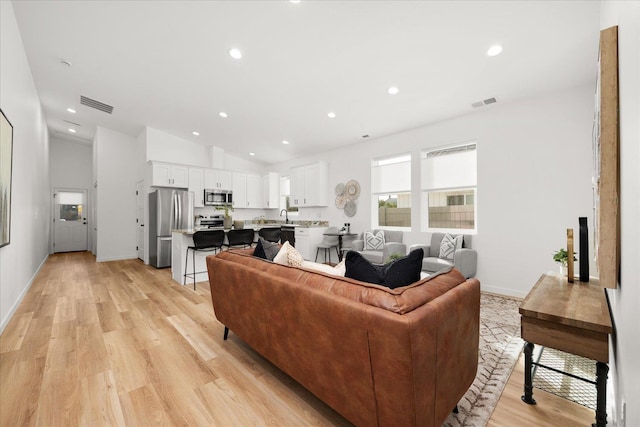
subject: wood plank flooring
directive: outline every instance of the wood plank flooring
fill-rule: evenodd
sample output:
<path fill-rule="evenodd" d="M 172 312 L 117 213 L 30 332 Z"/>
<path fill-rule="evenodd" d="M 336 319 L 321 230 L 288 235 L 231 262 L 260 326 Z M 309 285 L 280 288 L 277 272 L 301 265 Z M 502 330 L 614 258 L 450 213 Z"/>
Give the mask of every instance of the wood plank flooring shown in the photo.
<path fill-rule="evenodd" d="M 349 426 L 347 421 L 293 380 L 260 356 L 232 333 L 227 341 L 222 341 L 223 327 L 214 317 L 208 283 L 197 283 L 197 291 L 172 282 L 169 269 L 157 270 L 135 260 L 98 263 L 89 252 L 51 255 L 0 338 L 0 426 L 84 426 L 119 425 L 136 426 L 159 425 L 222 426 L 270 425 L 279 426 Z M 589 425 L 594 412 L 567 401 L 537 390 L 534 394 L 540 405 L 531 407 L 520 402 L 522 391 L 522 365 L 520 361 L 489 424 L 493 426 L 532 425 Z"/>

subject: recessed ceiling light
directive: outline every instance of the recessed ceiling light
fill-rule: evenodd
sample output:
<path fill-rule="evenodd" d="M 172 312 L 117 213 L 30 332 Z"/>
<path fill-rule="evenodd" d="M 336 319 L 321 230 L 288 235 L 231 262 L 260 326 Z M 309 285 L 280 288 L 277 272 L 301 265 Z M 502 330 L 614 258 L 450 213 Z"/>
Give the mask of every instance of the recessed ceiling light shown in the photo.
<path fill-rule="evenodd" d="M 399 91 L 398 87 L 392 86 L 390 88 L 389 86 L 388 92 L 389 94 L 394 95 L 398 93 Z"/>
<path fill-rule="evenodd" d="M 75 114 L 76 112 L 76 110 L 72 108 L 67 108 L 67 110 L 70 114 L 71 113 Z"/>
<path fill-rule="evenodd" d="M 501 53 L 503 49 L 502 46 L 498 45 L 494 45 L 488 49 L 487 54 L 489 56 L 495 56 Z"/>
<path fill-rule="evenodd" d="M 335 118 L 336 116 L 337 115 L 333 112 L 330 112 L 326 115 L 330 118 Z"/>
<path fill-rule="evenodd" d="M 71 133 L 76 133 L 76 130 L 71 128 L 70 128 L 67 130 Z"/>
<path fill-rule="evenodd" d="M 283 139 L 282 144 L 287 145 L 290 143 L 288 142 L 290 141 L 284 140 Z"/>
<path fill-rule="evenodd" d="M 231 57 L 235 59 L 239 59 L 242 58 L 242 52 L 237 48 L 230 48 L 228 52 Z"/>
<path fill-rule="evenodd" d="M 220 111 L 219 116 L 223 118 L 227 118 L 228 116 L 226 112 L 221 112 Z"/>
<path fill-rule="evenodd" d="M 192 134 L 196 136 L 198 136 L 201 134 L 199 132 L 195 131 L 193 131 Z"/>
<path fill-rule="evenodd" d="M 251 152 L 249 152 L 250 157 L 251 156 L 255 156 L 255 153 Z"/>
<path fill-rule="evenodd" d="M 301 0 L 289 0 L 291 3 L 296 4 L 300 3 Z"/>

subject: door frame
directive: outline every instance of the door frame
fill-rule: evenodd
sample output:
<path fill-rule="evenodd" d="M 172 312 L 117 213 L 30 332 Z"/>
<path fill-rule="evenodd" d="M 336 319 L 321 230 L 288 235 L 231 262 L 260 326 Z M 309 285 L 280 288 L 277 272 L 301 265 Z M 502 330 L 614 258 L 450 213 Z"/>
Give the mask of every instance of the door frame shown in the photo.
<path fill-rule="evenodd" d="M 86 192 L 86 198 L 87 196 L 86 205 L 87 237 L 87 251 L 91 251 L 91 234 L 89 230 L 92 225 L 90 216 L 89 215 L 91 203 L 91 196 L 88 188 L 57 187 L 53 187 L 51 194 L 51 204 L 50 215 L 51 223 L 49 253 L 54 254 L 55 252 L 54 248 L 55 238 L 55 225 L 56 213 L 55 209 L 56 203 L 55 194 L 62 191 L 77 192 L 82 191 Z"/>

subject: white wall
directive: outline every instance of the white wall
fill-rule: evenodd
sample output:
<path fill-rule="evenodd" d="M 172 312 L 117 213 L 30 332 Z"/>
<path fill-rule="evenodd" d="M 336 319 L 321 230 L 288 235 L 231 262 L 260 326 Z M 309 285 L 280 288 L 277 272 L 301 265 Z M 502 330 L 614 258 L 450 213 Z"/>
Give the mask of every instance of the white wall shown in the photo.
<path fill-rule="evenodd" d="M 144 132 L 146 133 L 146 156 L 147 160 L 152 160 L 183 164 L 202 167 L 209 167 L 209 149 L 203 145 L 188 141 L 153 128 L 146 127 Z"/>
<path fill-rule="evenodd" d="M 137 258 L 136 245 L 136 230 L 135 226 L 136 214 L 136 184 L 138 177 L 136 158 L 136 139 L 128 135 L 98 126 L 94 142 L 97 153 L 97 217 L 97 249 L 96 253 L 97 261 L 106 261 L 122 259 Z"/>
<path fill-rule="evenodd" d="M 524 297 L 541 274 L 558 267 L 552 260 L 553 251 L 566 246 L 566 228 L 574 228 L 577 234 L 579 216 L 587 216 L 592 225 L 592 150 L 591 135 L 595 87 L 582 87 L 522 101 L 500 104 L 460 117 L 394 135 L 356 144 L 320 155 L 316 158 L 329 162 L 330 207 L 301 209 L 300 219 L 327 219 L 331 225 L 352 224 L 351 229 L 357 232 L 371 228 L 371 209 L 370 160 L 375 157 L 408 152 L 412 153 L 412 205 L 413 231 L 405 233 L 404 240 L 408 245 L 428 242 L 431 235 L 420 231 L 420 170 L 419 153 L 423 148 L 474 140 L 478 142 L 478 234 L 473 239 L 473 246 L 478 252 L 478 276 L 484 290 Z M 351 219 L 333 205 L 333 193 L 336 183 L 357 179 L 362 187 L 357 214 Z M 287 175 L 289 167 L 310 162 L 313 157 L 276 165 L 270 168 Z"/>
<path fill-rule="evenodd" d="M 623 410 L 623 402 L 626 403 L 626 427 L 640 426 L 640 366 L 637 361 L 640 350 L 640 335 L 638 331 L 639 320 L 638 309 L 640 305 L 640 262 L 640 140 L 640 58 L 640 2 L 618 1 L 602 1 L 601 30 L 618 24 L 619 85 L 620 101 L 620 186 L 621 224 L 621 273 L 617 289 L 608 291 L 614 325 L 614 335 L 611 348 L 610 378 L 613 384 L 615 413 L 609 415 L 616 418 L 619 426 Z"/>
<path fill-rule="evenodd" d="M 0 248 L 0 332 L 4 329 L 49 253 L 50 218 L 49 169 L 49 138 L 39 99 L 27 60 L 11 2 L 1 1 L 0 6 L 0 107 L 13 125 L 13 153 L 11 215 L 11 237 L 10 244 Z"/>

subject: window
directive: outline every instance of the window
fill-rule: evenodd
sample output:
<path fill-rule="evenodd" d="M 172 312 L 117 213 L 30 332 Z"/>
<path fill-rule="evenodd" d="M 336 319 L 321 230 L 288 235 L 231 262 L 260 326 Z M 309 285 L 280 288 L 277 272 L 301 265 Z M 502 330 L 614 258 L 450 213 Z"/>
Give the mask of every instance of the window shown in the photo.
<path fill-rule="evenodd" d="M 423 150 L 421 154 L 421 172 L 422 204 L 425 208 L 423 216 L 424 220 L 423 230 L 441 229 L 448 230 L 476 230 L 477 226 L 476 194 L 477 176 L 476 142 L 435 149 Z"/>
<path fill-rule="evenodd" d="M 290 202 L 290 177 L 286 176 L 281 177 L 280 186 L 280 208 L 285 209 L 289 213 L 298 213 L 298 207 L 291 207 Z"/>
<path fill-rule="evenodd" d="M 411 154 L 404 154 L 391 157 L 372 159 L 372 223 L 379 227 L 411 227 Z"/>

